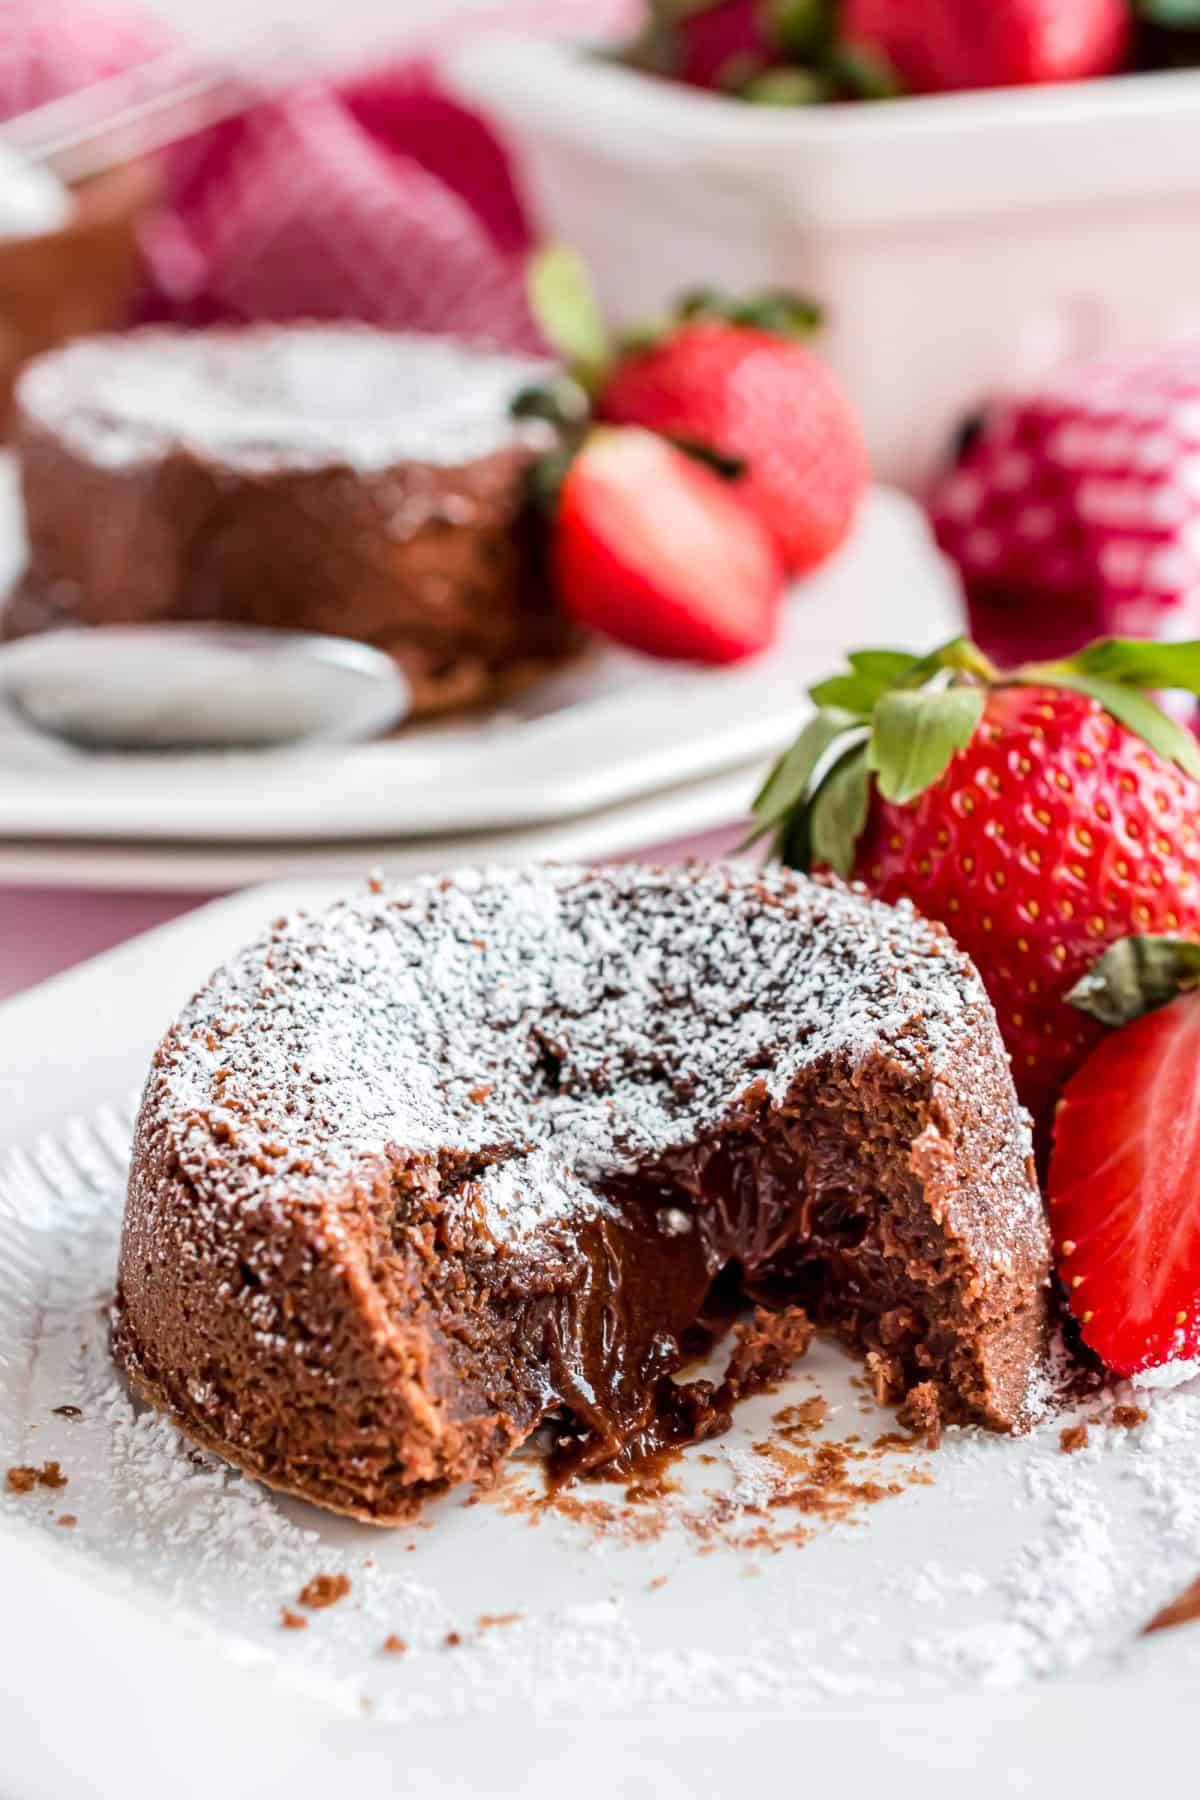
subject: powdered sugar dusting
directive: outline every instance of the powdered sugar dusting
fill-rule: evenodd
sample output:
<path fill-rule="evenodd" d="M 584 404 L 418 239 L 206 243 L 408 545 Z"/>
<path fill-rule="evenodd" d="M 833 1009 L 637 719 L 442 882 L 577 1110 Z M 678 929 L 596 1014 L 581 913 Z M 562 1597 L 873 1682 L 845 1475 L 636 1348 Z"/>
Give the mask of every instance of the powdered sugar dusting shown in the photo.
<path fill-rule="evenodd" d="M 131 466 L 183 449 L 218 458 L 240 469 L 341 465 L 364 473 L 407 462 L 449 466 L 469 463 L 514 443 L 543 441 L 544 428 L 514 423 L 508 410 L 515 394 L 545 370 L 533 359 L 482 353 L 445 339 L 344 325 L 268 327 L 188 333 L 157 329 L 80 342 L 37 359 L 20 380 L 19 401 L 28 417 L 64 438 L 75 453 L 107 468 Z"/>
<path fill-rule="evenodd" d="M 316 916 L 288 919 L 216 974 L 163 1045 L 147 1096 L 147 1120 L 166 1129 L 196 1193 L 220 1202 L 266 1204 L 335 1182 L 362 1161 L 411 1149 L 487 1152 L 511 1165 L 488 1179 L 496 1213 L 519 1180 L 560 1208 L 585 1179 L 641 1167 L 722 1122 L 756 1081 L 780 1098 L 800 1070 L 825 1057 L 883 1056 L 979 1104 L 1008 1106 L 996 1132 L 995 1166 L 981 1170 L 991 1247 L 1042 1241 L 1041 1203 L 1022 1166 L 1025 1127 L 995 1074 L 1003 1053 L 978 975 L 945 934 L 912 912 L 782 871 L 760 874 L 734 868 L 623 868 L 496 869 L 363 894 Z"/>
<path fill-rule="evenodd" d="M 759 1447 L 771 1442 L 773 1413 L 820 1390 L 829 1406 L 821 1433 L 844 1443 L 878 1429 L 848 1361 L 819 1341 L 787 1391 L 744 1403 L 731 1437 L 684 1458 L 678 1506 L 702 1509 L 719 1493 L 729 1527 L 702 1557 L 689 1530 L 609 1537 L 550 1512 L 535 1523 L 459 1494 L 438 1504 L 425 1527 L 378 1533 L 274 1497 L 186 1443 L 166 1421 L 134 1404 L 111 1367 L 102 1315 L 111 1289 L 122 1200 L 121 1130 L 108 1118 L 0 1166 L 0 1465 L 60 1459 L 69 1485 L 55 1494 L 0 1495 L 5 1528 L 43 1532 L 60 1558 L 77 1560 L 80 1618 L 98 1604 L 86 1576 L 93 1563 L 122 1573 L 132 1597 L 153 1593 L 175 1607 L 181 1629 L 206 1632 L 215 1651 L 245 1666 L 247 1682 L 268 1678 L 301 1690 L 315 1706 L 396 1723 L 552 1713 L 569 1704 L 604 1715 L 684 1699 L 694 1705 L 772 1704 L 803 1714 L 832 1694 L 901 1699 L 1096 1673 L 1116 1674 L 1149 1658 L 1186 1695 L 1200 1673 L 1200 1632 L 1179 1630 L 1143 1647 L 1138 1634 L 1151 1615 L 1200 1572 L 1200 1388 L 1148 1394 L 1148 1419 L 1131 1429 L 1115 1422 L 1130 1389 L 1091 1397 L 1088 1448 L 1068 1458 L 1059 1452 L 1060 1417 L 1018 1441 L 954 1429 L 922 1468 L 934 1478 L 850 1518 L 809 1518 L 805 1539 L 763 1547 L 752 1508 L 770 1506 L 780 1484 Z M 349 1594 L 322 1612 L 301 1608 L 299 1593 L 316 1573 L 347 1576 Z M 281 1606 L 308 1618 L 305 1630 L 281 1629 Z M 400 1656 L 384 1652 L 389 1637 L 407 1646 Z M 530 1484 L 527 1464 L 509 1476 Z"/>

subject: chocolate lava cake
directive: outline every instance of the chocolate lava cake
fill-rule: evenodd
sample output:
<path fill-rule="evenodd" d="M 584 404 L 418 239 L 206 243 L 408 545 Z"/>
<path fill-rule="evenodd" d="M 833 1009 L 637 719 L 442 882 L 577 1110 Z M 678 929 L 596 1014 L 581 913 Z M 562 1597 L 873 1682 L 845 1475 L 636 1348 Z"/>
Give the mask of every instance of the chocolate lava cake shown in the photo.
<path fill-rule="evenodd" d="M 82 340 L 33 362 L 18 384 L 15 431 L 30 549 L 28 569 L 6 612 L 7 636 L 55 625 L 211 619 L 356 637 L 394 654 L 411 679 L 417 713 L 443 710 L 501 696 L 555 665 L 576 647 L 572 628 L 553 602 L 527 493 L 529 464 L 544 447 L 545 427 L 510 417 L 511 398 L 545 367 L 531 360 L 487 354 L 448 341 L 351 325 L 304 325 L 183 332 L 160 328 Z"/>
<path fill-rule="evenodd" d="M 284 918 L 203 987 L 156 1052 L 137 1126 L 115 1314 L 115 1350 L 137 1389 L 194 1437 L 273 1486 L 379 1523 L 397 1520 L 447 1484 L 485 1476 L 549 1414 L 572 1441 L 577 1466 L 623 1466 L 686 1388 L 670 1380 L 717 1281 L 778 1306 L 798 1306 L 866 1352 L 890 1399 L 917 1392 L 945 1416 L 1010 1431 L 1028 1422 L 1047 1331 L 1049 1247 L 1027 1134 L 990 1004 L 973 966 L 941 928 L 850 889 L 779 871 L 625 867 L 474 872 L 352 898 L 319 915 Z"/>

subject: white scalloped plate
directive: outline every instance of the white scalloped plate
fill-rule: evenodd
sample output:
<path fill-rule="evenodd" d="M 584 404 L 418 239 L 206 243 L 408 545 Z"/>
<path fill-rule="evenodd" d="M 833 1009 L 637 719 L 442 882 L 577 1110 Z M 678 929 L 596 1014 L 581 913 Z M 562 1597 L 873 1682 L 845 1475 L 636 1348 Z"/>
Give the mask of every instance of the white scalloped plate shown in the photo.
<path fill-rule="evenodd" d="M 206 1456 L 193 1460 L 173 1431 L 132 1405 L 108 1363 L 104 1310 L 111 1290 L 130 1099 L 165 1021 L 212 965 L 282 909 L 329 898 L 327 883 L 260 890 L 211 906 L 0 1008 L 0 1466 L 59 1460 L 69 1485 L 0 1499 L 0 1792 L 16 1800 L 231 1796 L 299 1800 L 353 1791 L 441 1796 L 648 1793 L 681 1799 L 762 1785 L 904 1795 L 1120 1794 L 1159 1780 L 1182 1792 L 1192 1779 L 1200 1630 L 1140 1640 L 1138 1626 L 1200 1569 L 1200 1390 L 1155 1395 L 1141 1430 L 1095 1429 L 1087 1452 L 1063 1458 L 1056 1421 L 1023 1442 L 952 1432 L 938 1453 L 889 1453 L 862 1470 L 901 1488 L 838 1524 L 785 1511 L 753 1512 L 777 1409 L 820 1392 L 832 1408 L 824 1436 L 870 1438 L 880 1426 L 840 1351 L 818 1344 L 782 1394 L 744 1405 L 729 1437 L 688 1454 L 664 1524 L 642 1538 L 555 1514 L 538 1522 L 460 1494 L 435 1505 L 415 1529 L 380 1532 L 275 1499 Z M 300 1631 L 281 1630 L 278 1610 L 312 1573 L 348 1572 L 351 1594 Z M 723 1524 L 706 1538 L 684 1514 L 712 1521 L 711 1490 L 732 1496 Z M 381 1650 L 390 1631 L 408 1640 L 403 1657 Z M 812 1527 L 807 1543 L 787 1541 L 796 1522 Z M 509 1486 L 536 1486 L 532 1463 Z M 622 1504 L 619 1488 L 584 1494 Z"/>
<path fill-rule="evenodd" d="M 959 628 L 954 582 L 934 551 L 919 508 L 899 494 L 878 488 L 870 496 L 855 536 L 842 554 L 793 592 L 780 640 L 770 652 L 748 664 L 717 670 L 663 664 L 612 649 L 594 652 L 578 668 L 550 679 L 504 713 L 415 727 L 389 740 L 349 748 L 187 756 L 98 756 L 33 735 L 0 703 L 0 840 L 191 842 L 241 846 L 443 836 L 554 825 L 762 761 L 791 737 L 803 712 L 805 684 L 839 663 L 846 647 L 883 641 L 930 647 Z M 0 590 L 22 562 L 19 516 L 9 470 L 0 476 Z"/>

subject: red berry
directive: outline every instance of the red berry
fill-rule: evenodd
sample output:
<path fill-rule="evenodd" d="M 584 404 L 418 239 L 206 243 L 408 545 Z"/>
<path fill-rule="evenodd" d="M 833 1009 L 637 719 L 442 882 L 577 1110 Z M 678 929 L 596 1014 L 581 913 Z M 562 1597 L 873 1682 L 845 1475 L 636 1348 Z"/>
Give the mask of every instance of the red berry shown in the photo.
<path fill-rule="evenodd" d="M 1127 0 L 845 0 L 842 29 L 847 40 L 882 48 L 906 83 L 918 91 L 943 91 L 1075 80 L 1112 73 L 1123 65 L 1131 38 L 1131 16 Z"/>
<path fill-rule="evenodd" d="M 724 479 L 667 442 L 646 431 L 602 429 L 593 433 L 569 468 L 560 493 L 552 552 L 562 604 L 581 623 L 651 655 L 721 663 L 739 660 L 765 648 L 775 632 L 783 577 L 770 537 Z"/>
<path fill-rule="evenodd" d="M 622 357 L 601 389 L 598 404 L 602 417 L 704 446 L 745 464 L 738 491 L 773 534 L 787 567 L 796 573 L 812 569 L 841 545 L 850 530 L 867 481 L 867 459 L 857 422 L 831 370 L 804 345 L 762 329 L 714 319 L 682 324 L 652 347 Z"/>
<path fill-rule="evenodd" d="M 718 87 L 724 79 L 741 65 L 751 69 L 770 60 L 775 52 L 766 8 L 759 0 L 719 0 L 685 12 L 675 25 L 679 78 L 690 84 L 708 88 Z"/>
<path fill-rule="evenodd" d="M 1054 1126 L 1054 1148 L 1049 1170 L 1048 1199 L 1061 1276 L 1085 1342 L 1118 1374 L 1131 1374 L 1200 1353 L 1200 994 L 1188 994 L 1107 1036 L 1067 1086 Z"/>
<path fill-rule="evenodd" d="M 1130 935 L 1200 935 L 1200 787 L 1088 696 L 1061 688 L 1011 686 L 990 690 L 981 722 L 966 747 L 956 752 L 942 777 L 906 805 L 891 803 L 873 793 L 866 829 L 857 842 L 853 871 L 885 900 L 909 896 L 922 912 L 944 922 L 977 964 L 996 1008 L 1020 1097 L 1044 1126 L 1063 1085 L 1101 1036 L 1101 1027 L 1065 1001 L 1065 995 L 1111 943 Z"/>

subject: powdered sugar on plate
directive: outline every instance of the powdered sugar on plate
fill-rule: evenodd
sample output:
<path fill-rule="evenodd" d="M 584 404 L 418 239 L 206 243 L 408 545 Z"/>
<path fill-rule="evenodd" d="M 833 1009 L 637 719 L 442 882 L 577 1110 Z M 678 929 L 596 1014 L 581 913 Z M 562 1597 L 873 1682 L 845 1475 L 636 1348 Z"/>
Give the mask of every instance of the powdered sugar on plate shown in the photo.
<path fill-rule="evenodd" d="M 383 1533 L 277 1498 L 186 1443 L 170 1425 L 133 1402 L 109 1360 L 106 1324 L 120 1216 L 129 1116 L 109 1113 L 0 1166 L 0 1469 L 58 1462 L 68 1485 L 0 1495 L 0 1531 L 11 1544 L 37 1530 L 78 1567 L 81 1609 L 93 1566 L 119 1571 L 131 1592 L 169 1601 L 180 1623 L 259 1677 L 299 1689 L 315 1704 L 397 1721 L 556 1711 L 567 1705 L 621 1711 L 676 1697 L 701 1704 L 774 1702 L 802 1712 L 839 1693 L 871 1699 L 1046 1681 L 1090 1671 L 1118 1672 L 1152 1654 L 1194 1678 L 1200 1671 L 1200 1631 L 1179 1630 L 1144 1647 L 1138 1633 L 1152 1614 L 1200 1573 L 1200 1386 L 1102 1393 L 1017 1440 L 952 1430 L 936 1453 L 876 1439 L 895 1422 L 872 1407 L 855 1362 L 819 1340 L 783 1392 L 743 1403 L 730 1436 L 686 1453 L 674 1492 L 640 1502 L 607 1485 L 573 1489 L 574 1507 L 542 1508 L 536 1461 L 518 1458 L 492 1496 L 450 1495 L 413 1526 Z M 845 1504 L 802 1511 L 784 1498 L 809 1469 L 843 1467 Z M 328 1607 L 304 1606 L 300 1595 L 316 1574 L 347 1577 L 350 1590 Z M 1086 1423 L 1087 1446 L 1064 1455 L 1061 1430 Z"/>

